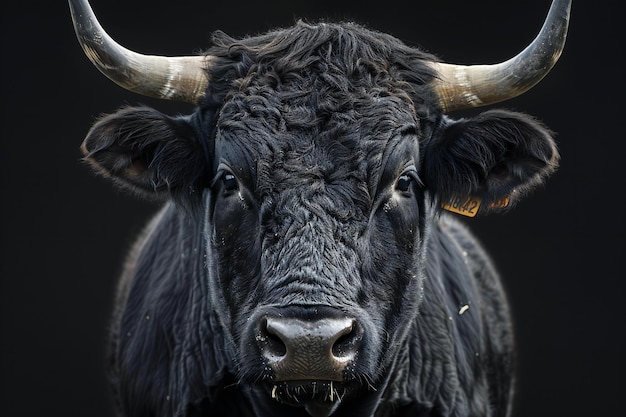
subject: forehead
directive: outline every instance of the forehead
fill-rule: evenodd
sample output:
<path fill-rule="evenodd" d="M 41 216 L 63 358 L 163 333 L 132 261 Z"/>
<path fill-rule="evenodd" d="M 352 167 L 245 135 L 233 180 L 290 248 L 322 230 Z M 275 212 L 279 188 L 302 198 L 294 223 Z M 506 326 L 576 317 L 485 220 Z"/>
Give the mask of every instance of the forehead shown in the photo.
<path fill-rule="evenodd" d="M 237 51 L 238 71 L 224 100 L 218 117 L 216 149 L 218 156 L 232 163 L 239 163 L 247 170 L 264 164 L 272 172 L 294 170 L 293 175 L 305 173 L 336 178 L 358 176 L 364 182 L 377 167 L 397 132 L 409 130 L 419 132 L 419 116 L 430 112 L 422 99 L 419 110 L 415 108 L 413 98 L 420 96 L 430 88 L 426 86 L 431 74 L 424 68 L 421 54 L 404 46 L 398 41 L 354 26 L 327 25 L 311 26 L 300 24 L 286 32 L 280 32 L 262 39 L 250 40 L 229 47 L 230 57 Z"/>
<path fill-rule="evenodd" d="M 399 134 L 407 130 L 416 131 L 418 122 L 411 101 L 404 93 L 396 94 L 380 90 L 340 91 L 318 85 L 317 89 L 305 91 L 299 90 L 274 89 L 264 86 L 239 91 L 226 101 L 219 117 L 216 150 L 220 158 L 231 164 L 240 164 L 254 169 L 255 181 L 264 180 L 270 181 L 279 174 L 301 181 L 303 176 L 333 182 L 348 178 L 357 179 L 364 182 L 380 167 L 383 156 Z"/>

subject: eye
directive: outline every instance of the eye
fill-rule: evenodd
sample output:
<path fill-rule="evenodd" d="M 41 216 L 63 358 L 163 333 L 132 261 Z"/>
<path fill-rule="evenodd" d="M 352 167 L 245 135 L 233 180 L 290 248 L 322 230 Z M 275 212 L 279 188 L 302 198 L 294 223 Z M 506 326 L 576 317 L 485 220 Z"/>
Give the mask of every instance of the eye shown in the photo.
<path fill-rule="evenodd" d="M 396 190 L 400 191 L 401 192 L 406 192 L 410 191 L 411 186 L 413 182 L 413 177 L 407 174 L 402 174 L 398 179 L 396 183 Z"/>
<path fill-rule="evenodd" d="M 224 191 L 234 191 L 238 189 L 238 183 L 236 178 L 232 173 L 228 172 L 224 172 L 221 178 L 222 184 Z"/>

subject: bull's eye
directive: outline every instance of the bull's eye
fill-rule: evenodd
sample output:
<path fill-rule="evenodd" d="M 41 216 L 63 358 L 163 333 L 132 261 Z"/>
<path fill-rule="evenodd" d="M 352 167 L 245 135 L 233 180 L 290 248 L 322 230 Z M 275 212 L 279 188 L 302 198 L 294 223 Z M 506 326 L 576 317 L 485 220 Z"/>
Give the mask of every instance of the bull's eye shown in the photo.
<path fill-rule="evenodd" d="M 238 183 L 236 178 L 232 173 L 226 172 L 222 175 L 222 183 L 224 191 L 233 191 L 238 189 Z"/>
<path fill-rule="evenodd" d="M 411 186 L 413 179 L 410 175 L 406 174 L 402 174 L 398 179 L 396 183 L 396 190 L 400 191 L 401 192 L 406 192 L 410 191 Z"/>

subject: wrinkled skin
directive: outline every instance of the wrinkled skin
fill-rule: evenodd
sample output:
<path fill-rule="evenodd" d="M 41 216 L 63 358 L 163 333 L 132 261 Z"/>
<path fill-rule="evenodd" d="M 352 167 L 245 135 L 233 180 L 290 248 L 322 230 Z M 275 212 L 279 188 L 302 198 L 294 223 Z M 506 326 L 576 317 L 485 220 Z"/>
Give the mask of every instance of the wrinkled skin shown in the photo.
<path fill-rule="evenodd" d="M 429 83 L 435 76 L 423 62 L 431 56 L 405 46 L 393 38 L 350 24 L 312 26 L 300 23 L 293 28 L 237 42 L 218 34 L 210 54 L 221 57 L 211 71 L 212 84 L 194 114 L 172 118 L 149 108 L 125 108 L 96 122 L 82 146 L 87 158 L 98 171 L 145 196 L 170 200 L 139 241 L 121 282 L 112 329 L 112 380 L 121 415 L 250 416 L 505 416 L 509 414 L 513 374 L 513 341 L 506 300 L 491 262 L 467 229 L 440 209 L 441 201 L 479 195 L 483 200 L 481 214 L 498 208 L 489 204 L 508 197 L 512 205 L 556 168 L 558 156 L 550 131 L 528 115 L 495 109 L 457 121 L 441 113 Z M 332 348 L 348 358 L 341 368 L 325 365 L 312 369 L 318 358 L 298 357 L 310 365 L 273 363 L 275 338 L 267 323 L 321 323 L 326 317 L 333 323 L 348 323 Z"/>

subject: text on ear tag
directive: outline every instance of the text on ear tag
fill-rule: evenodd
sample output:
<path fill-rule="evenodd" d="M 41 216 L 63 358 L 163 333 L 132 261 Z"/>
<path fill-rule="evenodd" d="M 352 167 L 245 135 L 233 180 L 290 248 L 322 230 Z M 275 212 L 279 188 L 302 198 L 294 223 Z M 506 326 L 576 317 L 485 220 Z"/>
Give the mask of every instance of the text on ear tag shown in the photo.
<path fill-rule="evenodd" d="M 442 206 L 445 210 L 469 217 L 474 217 L 477 213 L 481 203 L 481 199 L 478 197 L 471 196 L 465 199 L 461 198 L 455 198 L 446 203 L 442 204 Z"/>
<path fill-rule="evenodd" d="M 471 196 L 465 199 L 461 198 L 455 198 L 446 203 L 442 204 L 442 208 L 448 211 L 469 217 L 474 217 L 478 212 L 482 201 L 480 197 Z M 504 197 L 489 204 L 489 208 L 505 208 L 510 204 L 510 197 Z"/>

